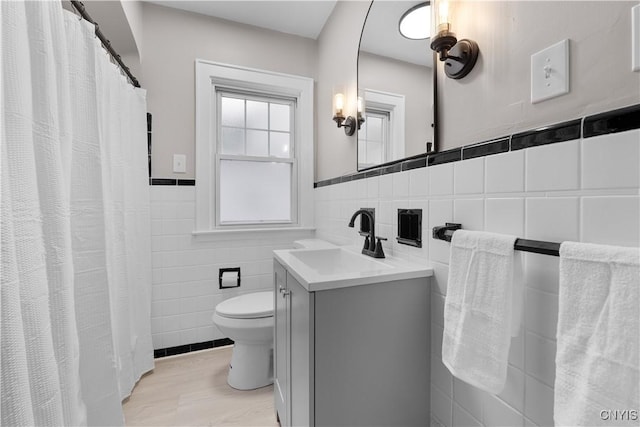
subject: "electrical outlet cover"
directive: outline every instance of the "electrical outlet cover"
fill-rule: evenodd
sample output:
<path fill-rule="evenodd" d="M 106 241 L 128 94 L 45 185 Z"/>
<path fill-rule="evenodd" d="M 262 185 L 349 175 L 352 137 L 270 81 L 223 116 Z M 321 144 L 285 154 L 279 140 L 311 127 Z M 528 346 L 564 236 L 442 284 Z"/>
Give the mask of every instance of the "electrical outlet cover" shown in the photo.
<path fill-rule="evenodd" d="M 173 157 L 173 172 L 176 173 L 186 173 L 186 155 L 180 154 L 174 154 Z"/>
<path fill-rule="evenodd" d="M 569 92 L 569 40 L 565 39 L 531 56 L 531 103 L 536 103 L 562 95 Z"/>

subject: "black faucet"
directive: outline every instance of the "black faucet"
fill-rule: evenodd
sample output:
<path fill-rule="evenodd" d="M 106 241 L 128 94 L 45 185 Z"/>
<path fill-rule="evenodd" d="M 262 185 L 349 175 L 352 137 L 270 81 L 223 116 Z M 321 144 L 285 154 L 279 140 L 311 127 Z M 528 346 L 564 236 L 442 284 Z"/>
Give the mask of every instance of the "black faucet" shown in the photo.
<path fill-rule="evenodd" d="M 360 209 L 354 213 L 348 225 L 349 227 L 353 228 L 354 226 L 355 220 L 358 215 L 364 215 L 368 217 L 370 225 L 370 229 L 365 239 L 364 246 L 361 253 L 376 258 L 385 258 L 381 242 L 381 240 L 387 240 L 386 238 L 376 237 L 375 234 L 375 221 L 371 212 L 365 209 Z"/>

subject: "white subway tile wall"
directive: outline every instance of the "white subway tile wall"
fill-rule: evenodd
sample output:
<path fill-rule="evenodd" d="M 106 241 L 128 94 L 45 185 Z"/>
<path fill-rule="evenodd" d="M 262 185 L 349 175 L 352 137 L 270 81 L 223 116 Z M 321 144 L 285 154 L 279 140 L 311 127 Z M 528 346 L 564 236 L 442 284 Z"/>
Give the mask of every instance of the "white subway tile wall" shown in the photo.
<path fill-rule="evenodd" d="M 212 317 L 216 305 L 224 300 L 241 294 L 272 289 L 273 273 L 273 250 L 291 248 L 294 240 L 311 237 L 312 232 L 301 232 L 295 235 L 279 236 L 272 238 L 256 238 L 250 235 L 215 240 L 205 237 L 195 237 L 191 234 L 195 228 L 195 186 L 150 186 L 152 225 L 152 254 L 153 266 L 152 289 L 152 335 L 154 349 L 159 349 L 226 338 L 213 324 Z M 219 289 L 218 278 L 219 268 L 241 267 L 241 284 L 239 288 Z M 334 215 L 339 216 L 338 210 Z"/>
<path fill-rule="evenodd" d="M 481 157 L 457 162 L 454 163 L 454 173 L 455 177 L 454 184 L 454 191 L 456 195 L 467 194 L 474 194 L 483 193 L 484 189 L 484 169 L 485 159 Z"/>
<path fill-rule="evenodd" d="M 531 239 L 561 242 L 567 240 L 626 246 L 640 246 L 640 169 L 638 158 L 640 151 L 640 131 L 634 131 L 554 144 L 351 182 L 316 188 L 316 236 L 337 243 L 362 245 L 362 236 L 346 226 L 350 216 L 358 207 L 375 207 L 377 220 L 389 241 L 385 246 L 387 253 L 430 264 L 433 268 L 431 306 L 432 325 L 431 396 L 432 426 L 482 425 L 487 426 L 553 426 L 553 392 L 558 304 L 558 257 L 524 253 L 525 305 L 522 331 L 511 342 L 507 383 L 500 396 L 492 396 L 453 378 L 441 361 L 444 298 L 446 293 L 450 243 L 432 240 L 430 229 L 446 222 L 461 222 L 463 228 L 511 234 Z M 397 233 L 397 209 L 423 208 L 423 249 L 393 243 Z"/>
<path fill-rule="evenodd" d="M 527 149 L 525 153 L 526 161 L 526 191 L 574 190 L 579 188 L 579 165 L 580 161 L 579 150 L 579 140 L 540 146 Z"/>
<path fill-rule="evenodd" d="M 518 150 L 518 151 L 503 153 L 484 158 L 486 166 L 485 171 L 486 193 L 499 193 L 524 192 L 524 158 L 525 150 Z"/>

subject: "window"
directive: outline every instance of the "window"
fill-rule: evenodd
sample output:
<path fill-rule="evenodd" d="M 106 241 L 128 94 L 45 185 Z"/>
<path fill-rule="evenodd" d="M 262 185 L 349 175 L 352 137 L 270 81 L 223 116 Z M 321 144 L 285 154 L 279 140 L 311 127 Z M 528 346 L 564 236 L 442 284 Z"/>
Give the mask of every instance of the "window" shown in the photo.
<path fill-rule="evenodd" d="M 293 178 L 296 170 L 294 121 L 295 99 L 277 98 L 261 94 L 240 93 L 219 89 L 217 95 L 219 117 L 217 121 L 217 131 L 219 144 L 217 144 L 218 179 L 218 225 L 235 224 L 295 223 L 297 212 L 295 207 L 296 182 Z"/>
<path fill-rule="evenodd" d="M 260 229 L 264 230 L 307 229 L 313 225 L 313 190 L 313 79 L 197 60 L 196 68 L 196 234 Z"/>
<path fill-rule="evenodd" d="M 404 95 L 368 89 L 364 89 L 365 110 L 364 115 L 365 120 L 358 133 L 358 169 L 363 169 L 405 157 L 405 143 L 404 139 L 405 121 L 405 99 Z"/>

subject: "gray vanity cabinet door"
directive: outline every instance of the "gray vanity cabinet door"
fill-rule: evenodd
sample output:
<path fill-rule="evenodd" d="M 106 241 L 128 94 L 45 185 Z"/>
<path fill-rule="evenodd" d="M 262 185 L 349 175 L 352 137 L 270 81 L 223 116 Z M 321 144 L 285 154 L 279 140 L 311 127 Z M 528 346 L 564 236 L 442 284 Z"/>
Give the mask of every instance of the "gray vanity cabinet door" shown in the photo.
<path fill-rule="evenodd" d="M 406 280 L 315 292 L 315 299 L 315 421 L 317 426 L 428 426 L 429 422 L 430 347 L 429 286 L 425 279 Z"/>
<path fill-rule="evenodd" d="M 291 419 L 291 426 L 314 426 L 314 386 L 313 382 L 314 376 L 314 299 L 315 293 L 307 291 L 294 277 L 287 273 L 287 287 L 290 292 L 288 296 L 290 300 L 289 310 L 290 320 L 290 353 Z"/>
<path fill-rule="evenodd" d="M 279 417 L 282 426 L 289 426 L 290 422 L 288 401 L 289 397 L 289 343 L 288 336 L 289 310 L 288 308 L 289 298 L 283 297 L 282 290 L 286 290 L 286 270 L 276 261 L 274 261 L 274 368 L 274 391 L 275 409 Z"/>
<path fill-rule="evenodd" d="M 314 426 L 313 389 L 313 367 L 314 349 L 313 344 L 314 306 L 313 302 L 314 294 L 310 293 L 287 272 L 282 265 L 274 261 L 274 381 L 274 391 L 275 407 L 282 427 L 297 426 Z"/>

